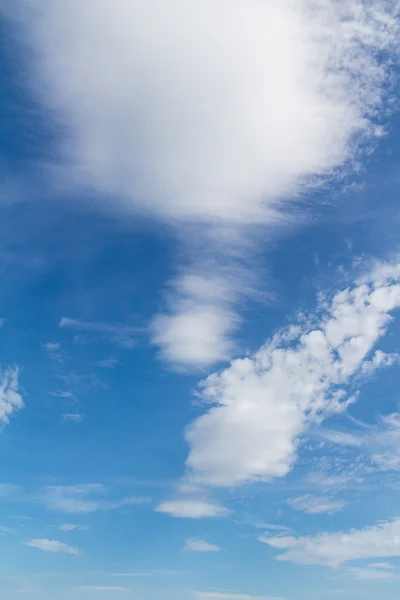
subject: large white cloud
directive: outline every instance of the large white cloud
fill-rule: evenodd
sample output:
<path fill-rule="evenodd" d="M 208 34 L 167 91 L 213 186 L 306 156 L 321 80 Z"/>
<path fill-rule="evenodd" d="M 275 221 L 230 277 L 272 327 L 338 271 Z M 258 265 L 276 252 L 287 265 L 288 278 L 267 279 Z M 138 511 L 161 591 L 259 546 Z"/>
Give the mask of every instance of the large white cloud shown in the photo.
<path fill-rule="evenodd" d="M 351 136 L 370 128 L 369 118 L 379 104 L 383 72 L 373 54 L 395 42 L 396 24 L 390 17 L 390 2 L 361 5 L 357 0 L 341 3 L 328 0 L 272 0 L 264 3 L 257 0 L 149 0 L 144 3 L 139 0 L 66 0 L 62 2 L 40 0 L 23 8 L 31 40 L 36 50 L 39 79 L 38 91 L 43 101 L 56 112 L 67 129 L 60 156 L 75 169 L 75 176 L 95 188 L 122 197 L 128 203 L 175 218 L 252 222 L 269 217 L 276 199 L 295 193 L 302 178 L 328 172 L 349 157 Z"/>
<path fill-rule="evenodd" d="M 59 124 L 62 141 L 56 155 L 57 169 L 53 172 L 66 183 L 90 188 L 116 206 L 158 216 L 177 224 L 181 236 L 183 223 L 204 223 L 209 244 L 222 248 L 215 240 L 222 235 L 231 250 L 238 241 L 237 229 L 249 224 L 276 223 L 283 217 L 284 203 L 355 157 L 360 144 L 381 133 L 378 123 L 390 54 L 398 40 L 397 3 L 324 0 L 154 0 L 78 0 L 23 2 L 14 0 L 3 3 L 3 8 L 22 22 L 35 66 L 31 79 L 33 88 Z M 161 346 L 163 358 L 186 365 L 206 365 L 229 355 L 236 319 L 231 307 L 241 296 L 232 292 L 223 300 L 203 302 L 189 289 L 182 300 L 182 286 L 179 280 L 177 290 L 178 303 L 154 323 L 153 341 Z M 183 236 L 190 244 L 202 234 L 183 229 Z M 237 231 L 233 238 L 224 235 L 233 228 Z M 224 250 L 219 261 L 227 262 Z"/>

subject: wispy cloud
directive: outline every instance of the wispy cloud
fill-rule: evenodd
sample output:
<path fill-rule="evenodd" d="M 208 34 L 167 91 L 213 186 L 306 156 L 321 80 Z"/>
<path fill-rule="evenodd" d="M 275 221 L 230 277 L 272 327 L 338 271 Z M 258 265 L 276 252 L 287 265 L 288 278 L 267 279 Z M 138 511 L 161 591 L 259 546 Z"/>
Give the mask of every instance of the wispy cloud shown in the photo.
<path fill-rule="evenodd" d="M 77 589 L 86 591 L 105 592 L 126 592 L 130 591 L 130 589 L 125 587 L 119 586 L 110 586 L 90 585 L 86 585 L 84 586 L 77 586 L 76 590 Z"/>
<path fill-rule="evenodd" d="M 366 429 L 361 431 L 359 430 L 351 432 L 344 431 L 326 430 L 322 431 L 322 436 L 333 444 L 350 448 L 356 450 L 362 450 L 368 463 L 368 470 L 384 471 L 400 471 L 400 413 L 397 412 L 386 415 L 380 417 L 378 423 L 371 425 Z"/>
<path fill-rule="evenodd" d="M 186 540 L 184 547 L 184 551 L 199 552 L 216 552 L 220 551 L 220 547 L 203 539 L 194 538 Z"/>
<path fill-rule="evenodd" d="M 90 0 L 67 0 L 45 5 L 47 9 L 34 11 L 26 4 L 6 3 L 2 10 L 25 26 L 25 42 L 33 48 L 35 95 L 63 124 L 64 136 L 60 137 L 59 161 L 52 173 L 58 185 L 92 190 L 114 209 L 144 213 L 172 224 L 184 248 L 182 262 L 189 274 L 172 281 L 165 311 L 154 319 L 152 338 L 164 359 L 189 367 L 203 367 L 230 356 L 234 346 L 232 338 L 238 325 L 238 307 L 248 292 L 248 277 L 241 277 L 257 241 L 256 229 L 295 221 L 290 210 L 294 199 L 327 179 L 346 172 L 361 151 L 370 152 L 383 132 L 378 120 L 390 91 L 390 57 L 397 52 L 399 23 L 396 3 L 323 0 L 272 0 L 268 2 L 209 0 L 189 4 L 184 0 L 173 0 L 167 5 L 160 0 L 122 2 L 116 14 L 114 2 Z M 65 319 L 63 324 L 114 337 L 114 343 L 131 346 L 136 338 L 100 325 Z M 230 30 L 226 33 L 226 14 L 230 14 Z M 73 17 L 79 9 L 79 24 Z M 105 35 L 110 43 L 102 44 Z"/>
<path fill-rule="evenodd" d="M 241 594 L 229 592 L 209 591 L 211 592 L 194 592 L 194 599 L 197 600 L 285 600 L 281 597 L 263 596 L 257 596 L 249 594 Z"/>
<path fill-rule="evenodd" d="M 200 497 L 200 498 L 192 497 L 178 497 L 178 498 L 161 502 L 155 509 L 158 512 L 167 514 L 174 517 L 197 519 L 213 517 L 223 517 L 229 515 L 229 510 L 228 510 L 219 504 Z"/>
<path fill-rule="evenodd" d="M 277 537 L 261 536 L 260 540 L 273 548 L 284 551 L 277 556 L 278 560 L 307 565 L 323 565 L 336 567 L 349 561 L 364 559 L 392 557 L 400 556 L 400 519 L 382 523 L 362 529 L 336 533 L 323 533 L 313 536 L 296 537 L 292 536 L 281 536 Z"/>
<path fill-rule="evenodd" d="M 79 413 L 64 413 L 62 416 L 62 420 L 65 422 L 81 423 L 84 419 L 83 415 Z"/>
<path fill-rule="evenodd" d="M 0 370 L 0 425 L 6 425 L 10 422 L 10 418 L 13 413 L 22 409 L 24 406 L 21 393 L 19 389 L 19 371 L 18 367 L 11 367 L 2 372 Z"/>
<path fill-rule="evenodd" d="M 357 580 L 362 581 L 387 581 L 400 580 L 399 575 L 393 572 L 387 570 L 387 566 L 382 566 L 378 563 L 375 567 L 369 564 L 368 567 L 351 567 L 347 569 L 347 574 L 351 577 Z"/>
<path fill-rule="evenodd" d="M 16 530 L 9 527 L 4 526 L 0 526 L 0 535 L 12 534 L 16 533 Z"/>
<path fill-rule="evenodd" d="M 139 577 L 148 577 L 161 576 L 161 577 L 165 576 L 169 577 L 170 576 L 177 576 L 187 574 L 187 571 L 180 570 L 166 569 L 152 569 L 144 571 L 132 571 L 116 573 L 110 573 L 109 576 L 118 578 L 119 577 L 126 578 L 134 577 L 132 578 Z"/>
<path fill-rule="evenodd" d="M 42 344 L 49 357 L 56 362 L 62 364 L 65 362 L 66 354 L 62 349 L 60 343 L 56 342 L 49 342 Z"/>
<path fill-rule="evenodd" d="M 32 539 L 27 541 L 22 542 L 24 545 L 44 551 L 48 552 L 59 553 L 67 553 L 76 555 L 80 554 L 80 550 L 77 548 L 56 540 L 42 539 Z"/>
<path fill-rule="evenodd" d="M 149 503 L 151 499 L 147 497 L 134 496 L 130 496 L 119 498 L 110 497 L 109 491 L 107 487 L 101 484 L 95 483 L 89 484 L 80 484 L 69 486 L 48 486 L 40 496 L 40 500 L 51 510 L 73 514 L 82 514 L 94 512 L 102 510 L 108 510 L 137 505 L 137 506 Z"/>
<path fill-rule="evenodd" d="M 16 485 L 7 483 L 0 483 L 0 497 L 13 496 L 17 494 L 21 491 L 20 487 Z"/>
<path fill-rule="evenodd" d="M 346 507 L 347 502 L 342 500 L 337 500 L 327 497 L 320 497 L 308 495 L 298 497 L 289 499 L 286 503 L 294 509 L 300 511 L 310 514 L 324 514 L 322 513 L 332 514 Z"/>
<path fill-rule="evenodd" d="M 64 523 L 60 525 L 59 529 L 64 532 L 69 533 L 75 531 L 82 531 L 87 530 L 90 528 L 87 526 L 80 525 L 78 524 L 68 523 Z"/>
<path fill-rule="evenodd" d="M 107 323 L 89 322 L 73 319 L 66 317 L 62 317 L 59 324 L 61 328 L 70 328 L 89 333 L 96 334 L 102 338 L 106 339 L 117 346 L 130 349 L 134 347 L 137 343 L 138 334 L 144 331 L 141 327 L 115 323 Z"/>

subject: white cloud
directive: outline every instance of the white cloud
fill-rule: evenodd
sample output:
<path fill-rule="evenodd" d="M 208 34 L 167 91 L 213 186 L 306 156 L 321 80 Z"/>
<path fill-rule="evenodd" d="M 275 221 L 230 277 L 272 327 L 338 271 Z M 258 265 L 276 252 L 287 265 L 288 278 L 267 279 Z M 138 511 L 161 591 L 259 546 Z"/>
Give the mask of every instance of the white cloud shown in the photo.
<path fill-rule="evenodd" d="M 5 373 L 0 371 L 0 425 L 6 425 L 9 423 L 11 415 L 16 411 L 20 410 L 24 407 L 24 403 L 22 399 L 22 396 L 19 390 L 19 371 L 17 367 L 5 369 Z"/>
<path fill-rule="evenodd" d="M 200 386 L 199 395 L 210 408 L 187 428 L 186 436 L 190 449 L 186 463 L 188 479 L 200 485 L 228 486 L 285 476 L 291 469 L 296 460 L 298 441 L 307 428 L 332 414 L 344 411 L 356 397 L 347 395 L 347 386 L 361 371 L 376 343 L 384 335 L 391 320 L 391 312 L 400 306 L 400 278 L 380 281 L 376 278 L 356 283 L 353 287 L 338 292 L 330 299 L 320 298 L 315 313 L 299 319 L 298 323 L 278 332 L 252 356 L 232 361 L 229 367 L 208 377 Z"/>
<path fill-rule="evenodd" d="M 174 499 L 162 502 L 154 509 L 158 512 L 167 514 L 174 517 L 197 519 L 212 517 L 221 517 L 226 516 L 229 512 L 227 509 L 218 504 L 203 499 L 179 497 Z"/>
<path fill-rule="evenodd" d="M 118 346 L 129 349 L 135 346 L 137 342 L 137 336 L 142 329 L 138 327 L 124 324 L 114 323 L 107 323 L 89 322 L 73 319 L 66 317 L 62 317 L 59 326 L 62 328 L 68 328 L 75 329 L 90 333 L 93 333 L 107 339 L 112 343 Z"/>
<path fill-rule="evenodd" d="M 268 596 L 257 596 L 249 594 L 240 594 L 229 592 L 212 592 L 195 592 L 194 595 L 195 600 L 283 600 L 283 598 L 280 598 Z"/>
<path fill-rule="evenodd" d="M 321 514 L 323 513 L 332 514 L 344 508 L 348 502 L 336 500 L 328 497 L 319 497 L 308 495 L 289 499 L 286 503 L 294 509 L 300 511 L 310 514 Z"/>
<path fill-rule="evenodd" d="M 400 556 L 400 520 L 396 519 L 358 530 L 353 529 L 348 532 L 332 533 L 322 533 L 315 536 L 298 537 L 290 536 L 269 537 L 265 535 L 258 539 L 272 547 L 284 551 L 278 555 L 277 559 L 283 561 L 289 561 L 300 564 L 309 565 L 325 565 L 333 567 L 337 567 L 346 562 L 354 560 L 376 558 L 395 557 Z"/>
<path fill-rule="evenodd" d="M 71 546 L 62 542 L 56 540 L 42 539 L 32 539 L 21 543 L 27 546 L 39 549 L 43 551 L 59 553 L 67 553 L 77 555 L 81 552 L 79 549 Z"/>
<path fill-rule="evenodd" d="M 202 256 L 194 261 L 196 269 L 204 257 L 218 254 L 220 264 L 233 263 L 245 253 L 243 239 L 255 239 L 244 227 L 255 224 L 280 224 L 292 199 L 342 166 L 346 167 L 357 154 L 357 144 L 370 151 L 369 140 L 380 137 L 379 114 L 388 85 L 387 66 L 379 61 L 392 51 L 398 40 L 397 10 L 394 3 L 324 0 L 234 0 L 168 0 L 120 0 L 117 12 L 113 0 L 66 0 L 62 2 L 39 0 L 34 4 L 8 2 L 1 8 L 22 21 L 36 60 L 30 81 L 37 82 L 35 93 L 57 118 L 64 133 L 54 174 L 59 183 L 92 189 L 116 208 L 142 212 L 171 221 L 191 252 L 200 248 Z M 183 293 L 178 280 L 175 305 L 153 322 L 153 341 L 160 345 L 163 358 L 188 366 L 205 366 L 230 354 L 236 324 L 235 306 L 247 291 L 237 275 L 235 288 L 226 299 L 198 303 L 197 293 Z M 215 284 L 215 270 L 207 274 Z M 205 228 L 190 229 L 194 223 Z"/>
<path fill-rule="evenodd" d="M 50 486 L 46 487 L 41 496 L 41 501 L 50 509 L 55 511 L 76 514 L 83 514 L 103 510 L 108 510 L 120 508 L 126 506 L 140 505 L 150 502 L 150 499 L 146 497 L 125 497 L 114 499 L 108 498 L 109 490 L 102 484 L 93 483 L 91 484 L 80 484 L 69 486 Z"/>
<path fill-rule="evenodd" d="M 186 540 L 184 547 L 184 551 L 201 552 L 216 552 L 220 551 L 220 547 L 214 544 L 210 543 L 203 539 L 197 539 L 194 538 Z"/>
<path fill-rule="evenodd" d="M 60 530 L 67 533 L 74 531 L 78 531 L 87 530 L 90 528 L 88 526 L 84 526 L 76 524 L 69 523 L 65 523 L 60 525 Z"/>

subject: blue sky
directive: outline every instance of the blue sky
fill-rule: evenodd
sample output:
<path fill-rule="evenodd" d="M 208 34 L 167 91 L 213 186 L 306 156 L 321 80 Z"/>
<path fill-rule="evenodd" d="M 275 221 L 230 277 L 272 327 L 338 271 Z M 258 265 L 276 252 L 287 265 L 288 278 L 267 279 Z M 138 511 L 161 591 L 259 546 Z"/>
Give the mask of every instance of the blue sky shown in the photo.
<path fill-rule="evenodd" d="M 318 1 L 195 0 L 118 1 L 10 2 L 1 2 L 0 155 L 0 586 L 1 598 L 139 600 L 246 600 L 397 599 L 400 576 L 400 440 L 398 316 L 400 305 L 399 217 L 400 161 L 398 96 L 399 14 L 394 2 Z"/>

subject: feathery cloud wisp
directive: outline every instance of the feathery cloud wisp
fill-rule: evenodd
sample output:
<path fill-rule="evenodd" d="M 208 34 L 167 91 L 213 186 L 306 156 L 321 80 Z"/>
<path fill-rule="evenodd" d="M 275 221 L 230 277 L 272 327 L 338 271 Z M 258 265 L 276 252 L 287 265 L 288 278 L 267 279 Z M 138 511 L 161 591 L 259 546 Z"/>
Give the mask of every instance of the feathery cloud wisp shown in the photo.
<path fill-rule="evenodd" d="M 42 539 L 32 539 L 21 543 L 27 546 L 39 549 L 43 551 L 50 552 L 61 553 L 67 553 L 76 555 L 80 554 L 80 550 L 77 548 L 56 540 Z"/>
<path fill-rule="evenodd" d="M 184 551 L 199 552 L 216 552 L 220 551 L 220 547 L 214 544 L 210 543 L 203 539 L 194 538 L 186 540 L 184 547 Z"/>
<path fill-rule="evenodd" d="M 6 425 L 9 423 L 11 415 L 16 411 L 20 410 L 24 407 L 24 403 L 22 399 L 22 396 L 19 390 L 19 371 L 17 367 L 9 368 L 2 374 L 0 370 L 0 425 Z"/>

